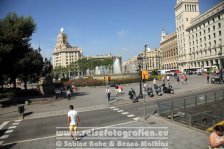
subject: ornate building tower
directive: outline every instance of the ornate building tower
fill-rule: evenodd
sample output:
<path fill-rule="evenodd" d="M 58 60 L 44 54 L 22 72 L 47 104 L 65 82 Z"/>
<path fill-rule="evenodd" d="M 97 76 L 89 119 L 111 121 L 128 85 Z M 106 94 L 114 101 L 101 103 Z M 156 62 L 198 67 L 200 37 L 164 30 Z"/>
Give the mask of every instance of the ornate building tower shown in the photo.
<path fill-rule="evenodd" d="M 65 35 L 63 28 L 61 28 L 60 32 L 57 37 L 57 41 L 56 46 L 53 53 L 53 70 L 56 67 L 60 66 L 63 67 L 68 67 L 71 63 L 76 61 L 82 57 L 83 56 L 82 51 L 82 49 L 78 47 L 75 47 L 71 46 L 68 42 L 68 38 L 66 33 Z"/>
<path fill-rule="evenodd" d="M 189 32 L 186 31 L 186 27 L 187 28 L 190 26 L 191 22 L 191 20 L 198 16 L 199 16 L 199 0 L 177 0 L 176 3 L 175 10 L 176 28 L 177 37 L 178 53 L 179 57 L 178 58 L 178 62 L 179 68 L 183 73 L 184 69 L 189 69 L 190 67 L 189 62 L 188 62 L 190 57 L 189 54 L 189 41 L 188 36 Z"/>

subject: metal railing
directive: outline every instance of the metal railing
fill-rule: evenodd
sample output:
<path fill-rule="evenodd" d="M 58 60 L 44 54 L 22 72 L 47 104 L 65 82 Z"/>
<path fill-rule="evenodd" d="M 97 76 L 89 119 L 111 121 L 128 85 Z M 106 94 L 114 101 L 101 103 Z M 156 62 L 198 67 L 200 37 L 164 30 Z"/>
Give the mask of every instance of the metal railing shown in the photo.
<path fill-rule="evenodd" d="M 204 130 L 221 121 L 224 120 L 224 91 L 223 89 L 211 92 L 207 92 L 178 98 L 157 102 L 158 106 L 158 112 L 160 116 L 183 123 L 189 126 L 196 127 L 201 129 Z"/>

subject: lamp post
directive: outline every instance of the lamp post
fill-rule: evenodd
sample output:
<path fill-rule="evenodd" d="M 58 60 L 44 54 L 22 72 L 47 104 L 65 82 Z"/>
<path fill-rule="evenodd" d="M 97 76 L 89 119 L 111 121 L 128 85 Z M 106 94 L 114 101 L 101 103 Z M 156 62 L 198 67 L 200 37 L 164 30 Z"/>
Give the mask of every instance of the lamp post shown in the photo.
<path fill-rule="evenodd" d="M 146 57 L 147 45 L 143 46 L 145 47 L 144 54 L 145 66 L 145 70 L 147 70 L 147 64 Z"/>
<path fill-rule="evenodd" d="M 139 98 L 143 99 L 141 98 L 143 98 L 142 87 L 142 79 L 141 74 L 142 76 L 142 71 L 143 57 L 141 57 L 140 54 L 137 58 L 138 62 L 138 66 L 139 76 L 139 81 L 140 91 L 138 97 Z"/>

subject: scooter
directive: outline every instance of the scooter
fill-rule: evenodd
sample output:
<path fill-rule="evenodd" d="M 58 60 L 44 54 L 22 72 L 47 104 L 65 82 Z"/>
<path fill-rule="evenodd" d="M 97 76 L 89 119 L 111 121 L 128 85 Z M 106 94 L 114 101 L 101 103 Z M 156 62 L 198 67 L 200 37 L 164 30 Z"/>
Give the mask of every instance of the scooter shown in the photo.
<path fill-rule="evenodd" d="M 167 88 L 164 84 L 163 87 L 163 93 L 167 93 L 174 94 L 174 90 L 172 86 L 172 85 L 169 84 Z"/>
<path fill-rule="evenodd" d="M 154 95 L 152 87 L 148 87 L 147 89 L 147 93 L 149 97 L 153 97 Z"/>
<path fill-rule="evenodd" d="M 160 86 L 156 85 L 155 86 L 155 91 L 158 96 L 162 96 L 162 91 Z"/>
<path fill-rule="evenodd" d="M 131 99 L 133 103 L 138 101 L 138 97 L 136 95 L 135 90 L 131 88 L 131 89 L 128 94 L 129 94 L 129 98 Z"/>

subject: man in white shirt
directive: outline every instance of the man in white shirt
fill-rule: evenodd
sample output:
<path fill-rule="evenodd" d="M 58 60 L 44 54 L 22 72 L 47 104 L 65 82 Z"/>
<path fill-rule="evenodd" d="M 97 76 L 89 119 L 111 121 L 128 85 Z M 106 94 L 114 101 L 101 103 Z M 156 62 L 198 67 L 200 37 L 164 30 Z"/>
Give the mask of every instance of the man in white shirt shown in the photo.
<path fill-rule="evenodd" d="M 73 105 L 70 105 L 69 107 L 70 111 L 68 113 L 68 119 L 69 131 L 70 129 L 72 139 L 78 141 L 77 132 L 77 126 L 78 126 L 80 122 L 80 117 L 79 119 L 78 112 L 74 110 L 72 109 L 74 109 Z"/>

